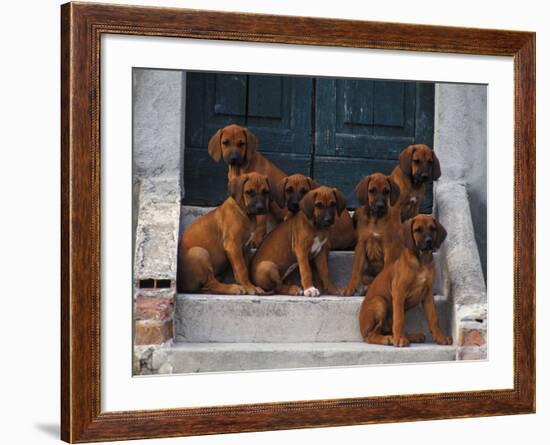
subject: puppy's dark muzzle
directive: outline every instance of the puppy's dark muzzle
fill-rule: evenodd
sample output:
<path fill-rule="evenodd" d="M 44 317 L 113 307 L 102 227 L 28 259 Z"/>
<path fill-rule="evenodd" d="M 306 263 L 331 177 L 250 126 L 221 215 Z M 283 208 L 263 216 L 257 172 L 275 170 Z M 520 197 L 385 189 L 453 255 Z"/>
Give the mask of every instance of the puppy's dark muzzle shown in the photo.
<path fill-rule="evenodd" d="M 258 203 L 254 204 L 250 204 L 248 207 L 248 214 L 253 215 L 262 215 L 267 213 L 267 209 L 265 205 L 262 203 Z"/>
<path fill-rule="evenodd" d="M 333 216 L 324 216 L 320 218 L 319 217 L 318 224 L 321 226 L 319 227 L 325 228 L 330 226 L 334 224 L 335 220 L 335 217 Z"/>
<path fill-rule="evenodd" d="M 431 237 L 427 237 L 425 238 L 424 238 L 421 244 L 421 250 L 425 251 L 429 251 L 433 250 L 434 245 L 433 244 L 433 238 Z"/>
<path fill-rule="evenodd" d="M 241 155 L 235 152 L 233 152 L 228 155 L 228 163 L 231 165 L 236 165 L 240 164 L 242 159 Z"/>
<path fill-rule="evenodd" d="M 289 201 L 287 204 L 287 208 L 290 212 L 295 213 L 297 213 L 299 210 L 299 201 Z"/>
<path fill-rule="evenodd" d="M 417 184 L 423 184 L 429 181 L 430 177 L 429 173 L 423 172 L 424 173 L 420 173 L 414 176 L 414 182 Z"/>
<path fill-rule="evenodd" d="M 387 204 L 383 201 L 376 201 L 371 207 L 371 213 L 375 215 L 376 216 L 382 216 L 386 213 L 387 209 Z"/>

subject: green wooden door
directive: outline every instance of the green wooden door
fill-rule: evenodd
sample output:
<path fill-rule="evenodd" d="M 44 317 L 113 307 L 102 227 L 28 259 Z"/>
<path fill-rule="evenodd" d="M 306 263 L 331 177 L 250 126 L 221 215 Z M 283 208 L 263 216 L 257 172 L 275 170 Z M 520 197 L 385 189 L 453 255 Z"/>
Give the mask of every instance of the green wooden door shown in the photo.
<path fill-rule="evenodd" d="M 310 175 L 312 147 L 312 125 L 311 104 L 313 79 L 304 77 L 223 74 L 218 73 L 187 73 L 187 94 L 184 161 L 184 180 L 185 194 L 184 203 L 194 205 L 216 205 L 227 197 L 227 168 L 222 162 L 216 163 L 208 155 L 207 148 L 210 137 L 221 127 L 233 123 L 248 127 L 258 137 L 260 152 L 286 172 L 300 172 Z"/>
<path fill-rule="evenodd" d="M 433 147 L 434 111 L 434 84 L 430 83 L 280 76 L 203 73 L 188 73 L 184 168 L 185 203 L 195 205 L 216 205 L 226 197 L 226 168 L 221 161 L 219 165 L 209 158 L 207 151 L 208 140 L 216 130 L 230 123 L 236 123 L 250 128 L 258 137 L 260 151 L 288 174 L 300 172 L 311 176 L 319 182 L 337 187 L 346 194 L 350 209 L 358 206 L 352 190 L 363 175 L 378 171 L 389 174 L 396 164 L 400 151 L 410 143 L 425 143 Z M 431 212 L 431 186 L 422 207 L 423 212 Z"/>
<path fill-rule="evenodd" d="M 433 146 L 434 111 L 434 85 L 429 83 L 348 79 L 316 79 L 315 152 L 313 163 L 314 176 L 320 183 L 335 184 L 346 194 L 349 206 L 355 208 L 358 204 L 353 194 L 353 189 L 361 177 L 373 172 L 391 173 L 396 164 L 401 150 L 408 145 L 415 143 L 423 143 Z M 430 212 L 432 203 L 431 192 L 432 187 L 428 187 L 429 192 L 423 204 L 423 211 Z"/>

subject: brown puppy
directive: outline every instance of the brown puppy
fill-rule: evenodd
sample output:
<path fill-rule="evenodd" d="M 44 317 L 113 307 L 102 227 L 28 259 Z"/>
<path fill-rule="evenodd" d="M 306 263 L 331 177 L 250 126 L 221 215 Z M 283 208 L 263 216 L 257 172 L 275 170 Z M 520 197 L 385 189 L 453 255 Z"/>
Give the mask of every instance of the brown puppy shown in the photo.
<path fill-rule="evenodd" d="M 198 218 L 184 231 L 179 244 L 178 279 L 180 292 L 192 292 L 197 291 L 227 294 L 262 293 L 261 289 L 254 286 L 250 281 L 245 256 L 255 225 L 256 215 L 266 213 L 270 199 L 270 184 L 266 177 L 257 173 L 249 173 L 229 180 L 228 190 L 229 196 L 222 205 L 203 216 Z M 231 266 L 237 284 L 228 284 L 220 282 L 216 277 L 226 269 L 228 262 Z"/>
<path fill-rule="evenodd" d="M 286 208 L 290 213 L 285 217 L 288 218 L 300 210 L 300 202 L 305 195 L 311 190 L 321 186 L 309 177 L 301 174 L 294 174 L 283 179 L 274 189 L 274 199 L 281 208 Z M 330 226 L 329 231 L 329 235 L 330 245 L 332 250 L 339 250 L 352 249 L 355 242 L 355 233 L 352 220 L 347 209 L 344 209 L 341 214 L 337 215 L 334 225 Z"/>
<path fill-rule="evenodd" d="M 273 195 L 274 199 L 280 207 L 285 208 L 289 211 L 286 218 L 291 216 L 300 210 L 300 203 L 303 197 L 311 190 L 320 187 L 320 185 L 309 177 L 298 173 L 286 177 L 275 186 Z"/>
<path fill-rule="evenodd" d="M 400 190 L 400 195 L 398 204 L 401 209 L 401 221 L 404 221 L 419 214 L 420 205 L 425 193 L 425 183 L 430 180 L 437 180 L 441 175 L 440 162 L 432 149 L 426 145 L 422 144 L 416 144 L 409 146 L 402 151 L 399 157 L 399 163 L 391 173 L 390 177 L 398 186 Z"/>
<path fill-rule="evenodd" d="M 369 284 L 385 265 L 397 259 L 402 248 L 402 242 L 399 236 L 399 230 L 401 225 L 399 208 L 395 206 L 398 200 L 400 191 L 398 186 L 392 180 L 381 173 L 374 173 L 363 178 L 356 186 L 355 193 L 362 206 L 355 211 L 353 220 L 357 234 L 357 240 L 351 277 L 347 286 L 343 292 L 344 295 L 354 295 L 358 289 L 362 288 L 361 284 Z"/>
<path fill-rule="evenodd" d="M 248 129 L 235 124 L 232 124 L 218 130 L 211 138 L 208 145 L 208 153 L 217 163 L 222 159 L 228 164 L 228 181 L 243 174 L 254 172 L 265 175 L 272 184 L 277 184 L 287 175 L 257 151 L 258 142 L 256 136 Z M 258 246 L 265 236 L 267 229 L 268 214 L 257 217 L 257 227 L 252 242 L 252 246 Z M 271 215 L 280 223 L 288 213 L 272 202 L 269 209 Z"/>
<path fill-rule="evenodd" d="M 330 243 L 328 237 L 328 229 L 335 221 L 336 215 L 341 213 L 345 208 L 345 199 L 342 193 L 333 188 L 321 186 L 308 192 L 300 202 L 300 211 L 276 227 L 265 239 L 254 256 L 251 266 L 251 275 L 252 281 L 266 291 L 274 291 L 281 294 L 302 295 L 314 297 L 320 295 L 320 290 L 314 286 L 312 270 L 310 262 L 313 261 L 323 287 L 329 294 L 338 294 L 337 290 L 330 279 L 328 268 L 328 254 L 330 250 Z M 301 286 L 293 285 L 286 283 L 286 279 L 297 266 L 300 273 Z"/>
<path fill-rule="evenodd" d="M 360 310 L 359 321 L 361 334 L 365 342 L 400 347 L 408 346 L 412 342 L 422 342 L 426 339 L 422 333 L 408 334 L 404 332 L 405 311 L 421 303 L 433 337 L 438 344 L 448 345 L 452 343 L 452 337 L 444 335 L 437 320 L 433 292 L 433 284 L 435 275 L 433 251 L 439 248 L 446 236 L 446 231 L 436 219 L 426 215 L 419 215 L 402 224 L 401 233 L 405 247 L 396 261 L 386 266 L 370 285 Z"/>
<path fill-rule="evenodd" d="M 287 175 L 270 161 L 260 154 L 257 150 L 258 143 L 255 135 L 248 129 L 235 124 L 232 124 L 218 130 L 211 138 L 208 145 L 208 154 L 218 163 L 222 157 L 229 167 L 228 172 L 228 181 L 245 173 L 256 172 L 265 175 L 269 180 L 271 184 L 277 184 Z"/>

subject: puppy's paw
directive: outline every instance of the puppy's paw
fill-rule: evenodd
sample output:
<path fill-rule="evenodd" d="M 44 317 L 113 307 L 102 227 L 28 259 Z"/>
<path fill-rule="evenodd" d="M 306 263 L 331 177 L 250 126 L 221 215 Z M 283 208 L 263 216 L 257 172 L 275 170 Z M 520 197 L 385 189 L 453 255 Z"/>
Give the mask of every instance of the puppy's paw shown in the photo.
<path fill-rule="evenodd" d="M 410 344 L 409 340 L 405 337 L 393 337 L 393 345 L 396 347 L 408 347 Z"/>
<path fill-rule="evenodd" d="M 384 335 L 386 336 L 382 336 L 382 340 L 381 344 L 390 345 L 394 344 L 393 343 L 393 337 L 390 335 Z"/>
<path fill-rule="evenodd" d="M 351 296 L 355 295 L 355 289 L 351 287 L 347 287 L 340 290 L 340 295 L 345 296 Z"/>
<path fill-rule="evenodd" d="M 341 290 L 336 287 L 332 286 L 331 286 L 324 289 L 319 289 L 323 294 L 330 295 L 340 295 Z"/>
<path fill-rule="evenodd" d="M 263 293 L 263 289 L 262 289 L 251 284 L 247 285 L 244 285 L 242 286 L 245 291 L 246 294 L 253 295 L 260 293 Z"/>
<path fill-rule="evenodd" d="M 246 291 L 244 287 L 240 285 L 236 284 L 232 284 L 228 292 L 229 294 L 236 295 L 242 295 L 246 294 Z"/>
<path fill-rule="evenodd" d="M 303 291 L 301 287 L 296 285 L 291 285 L 288 291 L 289 295 L 295 296 L 299 296 L 303 295 Z"/>
<path fill-rule="evenodd" d="M 452 337 L 443 335 L 435 338 L 436 343 L 442 345 L 451 345 L 453 344 L 453 340 Z"/>
<path fill-rule="evenodd" d="M 258 286 L 256 286 L 255 289 L 255 294 L 258 295 L 271 295 L 275 292 L 271 291 L 266 291 L 260 287 Z"/>
<path fill-rule="evenodd" d="M 312 286 L 304 290 L 304 296 L 309 297 L 317 297 L 320 295 L 320 291 L 316 288 Z"/>
<path fill-rule="evenodd" d="M 426 339 L 425 335 L 422 333 L 413 333 L 411 334 L 407 333 L 406 336 L 412 344 L 413 343 L 424 343 Z"/>

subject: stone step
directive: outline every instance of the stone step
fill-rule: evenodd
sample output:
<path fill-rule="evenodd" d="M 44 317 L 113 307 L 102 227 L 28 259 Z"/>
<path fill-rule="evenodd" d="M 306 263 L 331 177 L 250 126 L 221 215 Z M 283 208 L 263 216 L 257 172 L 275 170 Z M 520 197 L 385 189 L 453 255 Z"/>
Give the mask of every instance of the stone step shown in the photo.
<path fill-rule="evenodd" d="M 284 369 L 314 367 L 372 365 L 404 363 L 456 361 L 456 348 L 452 346 L 445 346 L 430 344 L 414 344 L 406 348 L 398 348 L 391 346 L 370 345 L 363 342 L 343 343 L 304 343 L 176 343 L 163 351 L 166 363 L 160 373 L 184 373 L 207 372 L 240 371 L 266 369 Z"/>
<path fill-rule="evenodd" d="M 359 330 L 358 314 L 363 297 L 350 297 L 324 296 L 313 298 L 276 295 L 270 296 L 239 296 L 196 294 L 181 294 L 176 297 L 175 318 L 175 341 L 180 342 L 218 342 L 222 343 L 241 342 L 249 343 L 262 342 L 362 342 Z M 422 308 L 418 306 L 406 312 L 406 328 L 408 332 L 423 332 L 429 341 L 431 337 Z M 450 335 L 451 326 L 452 306 L 443 296 L 436 296 L 436 307 L 440 324 L 444 332 Z"/>

